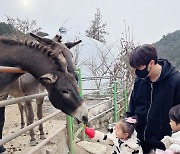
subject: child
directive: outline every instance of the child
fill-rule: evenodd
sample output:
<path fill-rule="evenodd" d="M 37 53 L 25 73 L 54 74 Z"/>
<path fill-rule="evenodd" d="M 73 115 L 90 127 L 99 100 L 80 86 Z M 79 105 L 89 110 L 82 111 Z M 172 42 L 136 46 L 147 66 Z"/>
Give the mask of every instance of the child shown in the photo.
<path fill-rule="evenodd" d="M 95 130 L 92 128 L 85 128 L 85 132 L 89 137 L 95 141 L 103 143 L 108 144 L 113 147 L 112 150 L 112 154 L 116 154 L 120 153 L 125 154 L 143 154 L 142 149 L 140 145 L 140 141 L 138 140 L 136 136 L 136 132 L 134 131 L 136 122 L 136 119 L 131 117 L 120 120 L 119 123 L 118 121 L 112 130 L 111 128 L 109 134 L 105 134 L 96 130 Z"/>
<path fill-rule="evenodd" d="M 161 140 L 164 144 L 167 150 L 171 150 L 175 152 L 176 153 L 180 153 L 180 104 L 178 105 L 177 105 L 170 109 L 169 113 L 170 123 L 171 128 L 173 132 L 172 136 L 170 137 L 171 136 L 166 136 Z"/>

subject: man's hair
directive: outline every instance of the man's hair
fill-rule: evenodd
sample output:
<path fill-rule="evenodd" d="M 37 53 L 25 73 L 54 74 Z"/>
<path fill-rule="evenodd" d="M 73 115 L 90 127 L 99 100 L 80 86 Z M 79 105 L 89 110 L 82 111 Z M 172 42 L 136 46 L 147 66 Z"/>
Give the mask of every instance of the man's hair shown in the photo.
<path fill-rule="evenodd" d="M 169 112 L 169 118 L 174 121 L 175 121 L 176 124 L 179 124 L 180 122 L 180 104 L 178 105 L 177 105 L 171 108 Z"/>
<path fill-rule="evenodd" d="M 146 65 L 147 66 L 151 60 L 154 60 L 156 65 L 157 63 L 157 59 L 158 59 L 157 55 L 157 51 L 155 47 L 153 45 L 149 44 L 143 44 L 145 45 L 138 46 L 134 49 L 130 55 L 129 60 L 130 66 L 137 69 L 138 68 L 143 65 Z"/>

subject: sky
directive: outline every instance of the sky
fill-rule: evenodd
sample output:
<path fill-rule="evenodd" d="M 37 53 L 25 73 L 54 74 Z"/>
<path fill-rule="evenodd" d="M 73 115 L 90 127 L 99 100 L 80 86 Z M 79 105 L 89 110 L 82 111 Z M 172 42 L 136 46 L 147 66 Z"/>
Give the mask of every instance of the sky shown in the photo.
<path fill-rule="evenodd" d="M 92 56 L 93 45 L 87 41 L 85 36 L 85 32 L 90 26 L 96 12 L 96 9 L 99 8 L 101 12 L 102 17 L 102 21 L 107 23 L 106 29 L 109 33 L 109 35 L 105 37 L 108 44 L 112 44 L 120 39 L 125 30 L 125 23 L 126 27 L 130 27 L 131 32 L 131 36 L 133 35 L 134 44 L 154 43 L 162 38 L 162 36 L 180 29 L 180 0 L 1 0 L 0 5 L 0 22 L 4 22 L 6 18 L 5 15 L 14 18 L 18 18 L 24 20 L 28 19 L 29 21 L 36 20 L 37 26 L 42 28 L 42 31 L 48 33 L 50 38 L 54 37 L 57 34 L 60 27 L 65 27 L 67 31 L 66 35 L 62 36 L 68 41 L 71 41 L 78 37 L 80 39 L 82 39 L 84 49 L 80 56 L 88 58 L 88 57 Z M 82 69 L 83 76 L 87 76 L 88 72 Z M 90 84 L 85 82 L 83 85 L 88 87 Z M 82 61 L 85 60 L 81 57 Z"/>
<path fill-rule="evenodd" d="M 74 39 L 75 36 L 81 37 L 81 36 L 85 35 L 85 30 L 87 30 L 90 26 L 97 8 L 99 8 L 101 12 L 102 16 L 102 21 L 107 23 L 106 29 L 110 35 L 106 36 L 106 40 L 110 42 L 116 41 L 121 38 L 123 32 L 125 28 L 125 22 L 127 27 L 130 27 L 135 43 L 141 44 L 148 43 L 153 43 L 161 39 L 162 36 L 180 29 L 180 0 L 75 0 L 9 0 L 2 0 L 0 4 L 0 22 L 6 21 L 5 15 L 15 18 L 17 17 L 23 20 L 27 19 L 31 21 L 32 20 L 36 20 L 37 26 L 42 28 L 42 31 L 46 32 L 52 37 L 58 33 L 58 29 L 63 26 L 68 30 L 68 36 L 67 36 L 69 40 Z"/>

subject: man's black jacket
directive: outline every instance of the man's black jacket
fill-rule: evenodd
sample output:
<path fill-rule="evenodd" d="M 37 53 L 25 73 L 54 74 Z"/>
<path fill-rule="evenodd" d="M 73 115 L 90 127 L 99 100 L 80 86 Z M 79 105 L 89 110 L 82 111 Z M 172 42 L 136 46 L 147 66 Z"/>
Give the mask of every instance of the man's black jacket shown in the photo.
<path fill-rule="evenodd" d="M 158 80 L 157 81 L 152 83 L 148 78 L 144 79 L 136 78 L 129 105 L 129 109 L 127 113 L 125 114 L 129 117 L 130 116 L 134 116 L 134 115 L 138 116 L 138 121 L 136 129 L 138 134 L 138 138 L 142 141 L 144 141 L 152 145 L 157 148 L 164 149 L 164 145 L 159 141 L 166 135 L 170 135 L 171 133 L 171 129 L 169 123 L 169 119 L 168 115 L 170 108 L 178 104 L 180 104 L 180 72 L 177 71 L 174 66 L 172 66 L 170 62 L 167 60 L 163 59 L 159 59 L 158 62 L 162 67 L 162 71 L 160 76 Z"/>

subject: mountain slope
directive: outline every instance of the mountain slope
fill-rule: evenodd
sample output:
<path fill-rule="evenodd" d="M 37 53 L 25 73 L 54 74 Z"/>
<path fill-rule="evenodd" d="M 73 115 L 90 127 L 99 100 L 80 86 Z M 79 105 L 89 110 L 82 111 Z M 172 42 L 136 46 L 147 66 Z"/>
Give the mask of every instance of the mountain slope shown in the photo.
<path fill-rule="evenodd" d="M 168 33 L 165 37 L 165 34 L 162 39 L 157 42 L 153 44 L 157 49 L 159 57 L 160 58 L 166 58 L 170 60 L 177 68 L 178 69 L 180 70 L 180 30 L 178 30 L 172 33 Z"/>

